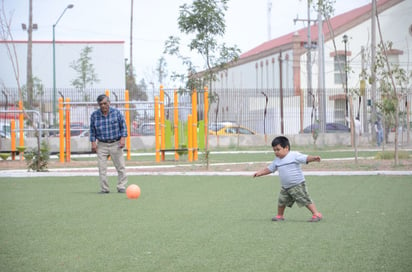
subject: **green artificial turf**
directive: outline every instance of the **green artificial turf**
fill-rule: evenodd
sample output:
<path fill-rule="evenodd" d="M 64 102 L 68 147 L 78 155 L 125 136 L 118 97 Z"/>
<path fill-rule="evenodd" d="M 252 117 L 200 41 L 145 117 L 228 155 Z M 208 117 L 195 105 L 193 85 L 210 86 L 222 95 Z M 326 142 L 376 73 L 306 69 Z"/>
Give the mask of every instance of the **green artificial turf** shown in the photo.
<path fill-rule="evenodd" d="M 343 176 L 307 177 L 309 192 L 325 218 L 320 223 L 307 223 L 310 215 L 306 208 L 294 207 L 286 210 L 286 222 L 271 222 L 271 217 L 275 215 L 277 195 L 279 190 L 278 177 L 270 176 L 257 178 L 229 176 L 130 176 L 128 182 L 138 184 L 141 188 L 141 197 L 136 200 L 128 200 L 124 194 L 115 193 L 115 177 L 111 179 L 112 194 L 99 195 L 97 177 L 81 177 L 13 178 L 0 180 L 0 271 L 179 271 L 260 271 L 409 271 L 412 266 L 412 181 L 410 177 L 384 176 Z"/>

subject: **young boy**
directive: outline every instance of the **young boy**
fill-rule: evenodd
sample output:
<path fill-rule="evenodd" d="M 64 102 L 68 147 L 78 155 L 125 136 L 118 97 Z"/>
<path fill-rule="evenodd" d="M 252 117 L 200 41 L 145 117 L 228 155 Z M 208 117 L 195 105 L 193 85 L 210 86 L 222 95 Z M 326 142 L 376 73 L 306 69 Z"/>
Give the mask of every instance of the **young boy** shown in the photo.
<path fill-rule="evenodd" d="M 292 207 L 295 202 L 297 203 L 299 207 L 305 206 L 311 211 L 312 217 L 308 222 L 319 222 L 322 218 L 322 214 L 317 209 L 306 190 L 305 179 L 301 169 L 300 164 L 312 162 L 320 162 L 320 156 L 313 156 L 305 155 L 295 151 L 290 151 L 290 144 L 288 139 L 283 136 L 278 136 L 272 142 L 272 147 L 275 153 L 276 158 L 270 165 L 254 173 L 253 177 L 257 177 L 267 175 L 276 171 L 278 171 L 282 187 L 278 199 L 278 214 L 271 221 L 284 221 L 284 213 L 286 206 Z"/>

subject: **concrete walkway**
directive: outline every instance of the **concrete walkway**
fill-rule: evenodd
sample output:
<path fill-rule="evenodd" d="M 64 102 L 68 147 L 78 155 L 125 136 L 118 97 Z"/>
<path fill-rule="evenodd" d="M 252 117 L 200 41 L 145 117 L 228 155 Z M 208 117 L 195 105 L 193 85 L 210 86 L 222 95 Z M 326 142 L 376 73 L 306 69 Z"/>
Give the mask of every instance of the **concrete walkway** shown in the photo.
<path fill-rule="evenodd" d="M 163 175 L 175 175 L 196 176 L 200 175 L 207 176 L 252 176 L 255 171 L 199 171 L 191 169 L 187 171 L 181 171 L 182 168 L 195 166 L 196 165 L 166 165 L 134 166 L 126 167 L 128 176 Z M 91 168 L 57 168 L 51 169 L 47 172 L 29 172 L 25 169 L 17 170 L 0 170 L 0 178 L 34 177 L 55 177 L 78 176 L 98 176 L 98 172 L 96 167 Z M 396 171 L 376 170 L 374 171 L 304 171 L 304 176 L 374 176 L 378 175 L 399 176 L 412 176 L 412 171 Z M 114 167 L 108 167 L 108 176 L 113 176 L 117 175 Z M 181 170 L 176 170 L 177 168 Z"/>
<path fill-rule="evenodd" d="M 131 166 L 127 167 L 127 176 L 162 175 L 178 175 L 195 176 L 199 175 L 208 176 L 252 176 L 255 171 L 233 171 L 229 170 L 215 171 L 192 170 L 196 168 L 203 169 L 204 164 L 195 163 L 193 164 L 159 165 Z M 98 176 L 98 172 L 97 167 L 91 167 L 87 168 L 49 168 L 47 172 L 28 172 L 27 169 L 11 170 L 0 170 L 0 178 L 31 177 L 54 177 L 77 176 Z M 412 176 L 412 168 L 411 170 L 395 171 L 382 170 L 366 171 L 318 171 L 304 170 L 304 176 L 374 176 L 378 175 L 397 176 Z M 220 163 L 209 164 L 212 166 L 227 166 L 229 169 L 231 165 L 246 164 L 251 165 L 265 163 L 269 164 L 270 160 L 266 162 Z M 231 151 L 213 152 L 216 153 L 227 153 L 231 154 L 248 153 L 273 153 L 269 150 L 267 151 Z M 85 155 L 75 155 L 71 157 L 87 158 L 96 157 L 96 154 L 89 154 Z M 114 167 L 108 167 L 108 176 L 113 176 L 117 175 Z M 155 153 L 133 153 L 134 156 L 155 156 Z M 352 158 L 347 158 L 325 159 L 322 161 L 343 160 L 354 160 L 353 156 Z M 357 159 L 373 159 L 373 157 L 360 157 Z M 411 152 L 411 148 L 403 149 Z M 188 171 L 181 171 L 187 167 Z M 370 149 L 361 149 L 364 150 L 372 150 Z"/>

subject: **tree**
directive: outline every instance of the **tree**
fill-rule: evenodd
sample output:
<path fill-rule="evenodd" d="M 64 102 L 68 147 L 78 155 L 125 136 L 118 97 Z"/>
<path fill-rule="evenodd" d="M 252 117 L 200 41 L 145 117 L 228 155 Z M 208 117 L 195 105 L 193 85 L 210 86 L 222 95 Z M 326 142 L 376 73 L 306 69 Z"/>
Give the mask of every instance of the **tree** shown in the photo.
<path fill-rule="evenodd" d="M 78 89 L 84 96 L 85 101 L 89 101 L 89 95 L 85 91 L 86 87 L 93 86 L 93 83 L 97 83 L 100 81 L 95 71 L 93 63 L 91 61 L 92 59 L 90 55 L 93 51 L 93 47 L 87 46 L 80 52 L 80 57 L 77 61 L 73 61 L 70 67 L 77 72 L 78 77 L 71 82 L 72 86 Z"/>
<path fill-rule="evenodd" d="M 125 73 L 126 88 L 129 92 L 129 93 L 130 100 L 142 101 L 146 101 L 148 100 L 147 91 L 147 86 L 144 80 L 142 79 L 140 83 L 141 84 L 137 84 L 135 80 L 134 69 L 131 69 L 131 64 L 126 61 L 125 63 L 125 67 L 126 75 Z"/>
<path fill-rule="evenodd" d="M 229 47 L 224 43 L 219 43 L 218 38 L 224 37 L 226 27 L 225 22 L 225 13 L 228 8 L 228 0 L 196 0 L 191 4 L 184 4 L 180 6 L 180 11 L 178 19 L 178 25 L 180 32 L 186 35 L 194 35 L 188 46 L 189 49 L 202 56 L 205 62 L 205 71 L 201 73 L 196 73 L 196 68 L 190 58 L 183 56 L 180 52 L 180 38 L 172 36 L 165 42 L 165 53 L 176 56 L 181 59 L 183 64 L 187 70 L 187 74 L 179 75 L 175 73 L 171 77 L 179 78 L 186 83 L 186 87 L 190 90 L 196 88 L 203 89 L 204 82 L 208 83 L 209 87 L 209 98 L 211 103 L 217 101 L 218 94 L 212 91 L 212 83 L 215 79 L 218 72 L 225 69 L 230 63 L 237 60 L 240 52 L 236 45 Z M 205 157 L 208 168 L 209 163 L 208 156 L 208 132 L 206 131 Z"/>
<path fill-rule="evenodd" d="M 167 76 L 167 64 L 165 58 L 163 56 L 158 60 L 158 64 L 156 70 L 156 71 L 158 74 L 158 82 L 161 84 L 163 84 L 164 78 L 168 77 Z"/>
<path fill-rule="evenodd" d="M 183 4 L 180 8 L 180 13 L 178 19 L 178 26 L 180 31 L 185 35 L 195 35 L 188 45 L 189 51 L 194 51 L 202 56 L 205 62 L 206 71 L 202 75 L 202 81 L 197 77 L 193 76 L 196 72 L 196 68 L 188 57 L 181 55 L 180 50 L 180 38 L 172 36 L 165 42 L 165 53 L 176 56 L 181 59 L 184 66 L 187 67 L 187 75 L 180 75 L 174 74 L 174 77 L 187 78 L 187 87 L 195 87 L 205 81 L 209 83 L 210 88 L 216 74 L 227 66 L 231 62 L 237 60 L 240 51 L 236 46 L 228 47 L 223 43 L 221 44 L 218 43 L 218 38 L 223 38 L 226 29 L 225 20 L 225 12 L 228 8 L 227 4 L 229 0 L 196 0 L 191 4 Z"/>
<path fill-rule="evenodd" d="M 376 78 L 370 77 L 370 81 L 375 80 L 378 82 L 382 100 L 376 105 L 383 115 L 383 120 L 385 131 L 385 139 L 387 142 L 390 127 L 395 127 L 395 165 L 399 165 L 398 146 L 398 131 L 400 122 L 399 118 L 402 114 L 400 110 L 400 99 L 406 95 L 406 91 L 412 77 L 412 73 L 408 72 L 397 64 L 391 64 L 388 59 L 387 51 L 391 50 L 393 43 L 389 42 L 384 43 L 382 40 L 378 45 L 378 49 L 376 57 L 376 61 L 374 66 Z"/>
<path fill-rule="evenodd" d="M 13 68 L 13 72 L 17 85 L 19 97 L 19 101 L 23 101 L 23 95 L 22 88 L 20 84 L 20 78 L 18 56 L 13 37 L 11 30 L 11 16 L 9 19 L 6 13 L 4 7 L 4 0 L 2 2 L 2 6 L 0 10 L 0 38 L 5 41 L 9 40 L 13 42 L 9 44 L 5 43 L 8 56 Z M 23 106 L 23 113 L 26 119 L 29 119 L 32 124 L 37 137 L 37 151 L 33 151 L 33 156 L 37 159 L 35 164 L 33 170 L 42 171 L 40 163 L 45 157 L 41 157 L 41 145 L 40 140 L 41 136 L 38 132 L 38 127 L 33 121 L 32 117 L 28 114 Z M 47 163 L 48 158 L 45 158 Z"/>

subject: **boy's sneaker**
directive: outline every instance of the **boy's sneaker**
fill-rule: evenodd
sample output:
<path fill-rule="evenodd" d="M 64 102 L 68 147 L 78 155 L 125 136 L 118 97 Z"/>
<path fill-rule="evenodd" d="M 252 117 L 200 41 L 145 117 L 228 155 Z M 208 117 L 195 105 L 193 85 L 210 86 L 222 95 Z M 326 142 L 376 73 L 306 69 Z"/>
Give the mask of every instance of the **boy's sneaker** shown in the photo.
<path fill-rule="evenodd" d="M 284 221 L 285 220 L 284 216 L 276 215 L 278 216 L 273 217 L 272 220 L 273 221 Z"/>
<path fill-rule="evenodd" d="M 309 222 L 317 222 L 321 221 L 323 216 L 321 216 L 323 215 L 319 213 L 318 215 L 313 215 L 310 220 L 307 221 Z"/>

